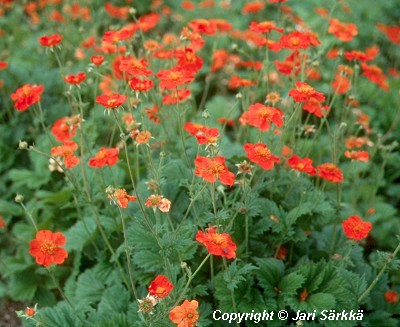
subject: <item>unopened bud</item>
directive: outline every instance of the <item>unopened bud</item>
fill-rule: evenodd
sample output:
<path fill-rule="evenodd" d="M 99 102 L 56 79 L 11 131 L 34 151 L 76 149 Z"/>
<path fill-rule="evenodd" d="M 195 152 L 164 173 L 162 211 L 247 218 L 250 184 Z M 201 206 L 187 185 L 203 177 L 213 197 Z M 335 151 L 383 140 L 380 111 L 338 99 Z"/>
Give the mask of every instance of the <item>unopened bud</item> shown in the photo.
<path fill-rule="evenodd" d="M 18 148 L 22 150 L 24 150 L 28 149 L 28 143 L 25 141 L 19 141 L 19 143 Z"/>
<path fill-rule="evenodd" d="M 15 197 L 15 202 L 20 203 L 21 203 L 25 200 L 24 199 L 23 195 L 19 194 L 18 193 Z"/>

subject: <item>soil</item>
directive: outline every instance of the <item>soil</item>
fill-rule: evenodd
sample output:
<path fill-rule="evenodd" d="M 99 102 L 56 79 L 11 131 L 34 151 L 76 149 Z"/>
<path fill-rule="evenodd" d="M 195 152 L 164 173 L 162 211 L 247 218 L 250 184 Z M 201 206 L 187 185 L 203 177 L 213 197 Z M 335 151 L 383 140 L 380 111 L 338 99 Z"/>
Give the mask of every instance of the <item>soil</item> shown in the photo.
<path fill-rule="evenodd" d="M 2 299 L 0 302 L 0 327 L 22 327 L 22 325 L 21 321 L 17 316 L 15 312 L 17 310 L 22 310 L 26 308 L 23 303 L 15 302 L 12 301 L 7 299 Z"/>

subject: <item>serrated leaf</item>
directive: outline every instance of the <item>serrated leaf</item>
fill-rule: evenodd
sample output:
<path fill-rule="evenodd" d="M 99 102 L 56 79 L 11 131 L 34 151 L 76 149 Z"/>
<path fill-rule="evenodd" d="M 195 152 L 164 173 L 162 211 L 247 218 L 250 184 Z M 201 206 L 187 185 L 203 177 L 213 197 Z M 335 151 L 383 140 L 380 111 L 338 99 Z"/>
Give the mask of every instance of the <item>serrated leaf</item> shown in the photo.
<path fill-rule="evenodd" d="M 130 300 L 130 296 L 126 288 L 120 284 L 116 284 L 111 287 L 105 290 L 100 302 L 98 306 L 98 314 L 104 314 L 112 312 L 124 312 L 128 310 L 129 300 Z"/>
<path fill-rule="evenodd" d="M 94 303 L 100 300 L 104 291 L 105 287 L 104 283 L 100 280 L 96 273 L 93 269 L 88 269 L 80 275 L 77 282 L 75 295 L 75 299 L 80 300 L 84 300 L 88 303 Z"/>
<path fill-rule="evenodd" d="M 226 281 L 227 285 L 226 285 L 229 290 L 231 290 L 235 289 L 240 282 L 246 280 L 246 274 L 256 269 L 257 269 L 257 267 L 251 264 L 247 264 L 243 266 L 240 268 L 238 268 L 237 261 L 235 260 L 230 265 L 228 270 L 224 272 L 224 280 Z"/>
<path fill-rule="evenodd" d="M 269 258 L 267 259 L 256 259 L 256 262 L 259 269 L 257 272 L 257 278 L 260 284 L 263 288 L 267 290 L 272 291 L 274 287 L 276 287 L 281 279 L 284 273 L 284 265 L 282 261 L 274 258 Z"/>
<path fill-rule="evenodd" d="M 282 293 L 283 296 L 290 296 L 296 294 L 298 289 L 302 286 L 305 280 L 304 276 L 301 275 L 295 272 L 293 272 L 283 277 L 280 282 L 278 288 Z"/>
<path fill-rule="evenodd" d="M 308 305 L 307 306 L 304 311 L 311 311 L 315 310 L 320 311 L 325 310 L 328 308 L 334 308 L 336 303 L 335 297 L 331 294 L 327 293 L 316 293 L 308 296 L 307 300 L 304 302 Z"/>
<path fill-rule="evenodd" d="M 59 302 L 56 306 L 49 308 L 44 308 L 40 310 L 39 316 L 40 320 L 45 326 L 60 327 L 66 327 L 64 326 L 73 327 L 79 327 L 84 326 L 80 322 L 76 315 L 69 306 L 66 302 Z"/>
<path fill-rule="evenodd" d="M 15 300 L 20 301 L 28 301 L 32 300 L 34 296 L 37 289 L 38 282 L 38 276 L 31 271 L 23 271 L 25 272 L 20 272 L 13 275 L 10 278 L 8 294 Z"/>
<path fill-rule="evenodd" d="M 22 187 L 26 187 L 33 190 L 38 188 L 48 182 L 50 178 L 50 173 L 44 173 L 40 174 L 39 172 L 32 171 L 24 169 L 13 169 L 9 171 L 10 179 L 14 182 L 16 187 L 18 188 Z"/>
<path fill-rule="evenodd" d="M 85 217 L 83 220 L 76 223 L 66 231 L 65 230 L 64 234 L 66 238 L 66 243 L 65 248 L 68 252 L 72 250 L 76 250 L 78 251 L 82 250 L 84 246 L 90 239 L 93 235 L 96 229 L 96 223 L 93 217 Z"/>

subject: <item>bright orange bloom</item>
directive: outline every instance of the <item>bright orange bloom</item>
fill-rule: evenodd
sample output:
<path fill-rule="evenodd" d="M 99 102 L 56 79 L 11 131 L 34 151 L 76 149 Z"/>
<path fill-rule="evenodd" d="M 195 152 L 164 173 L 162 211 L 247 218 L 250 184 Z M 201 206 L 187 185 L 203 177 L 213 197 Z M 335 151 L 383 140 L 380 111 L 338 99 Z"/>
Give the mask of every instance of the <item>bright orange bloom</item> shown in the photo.
<path fill-rule="evenodd" d="M 325 98 L 324 94 L 316 91 L 313 87 L 304 82 L 296 82 L 295 85 L 295 89 L 290 90 L 289 92 L 289 96 L 291 96 L 295 102 L 305 102 L 313 98 L 320 102 L 324 102 Z"/>
<path fill-rule="evenodd" d="M 256 13 L 264 9 L 265 7 L 265 3 L 262 1 L 253 1 L 248 3 L 247 3 L 243 6 L 242 11 L 243 14 L 254 13 Z"/>
<path fill-rule="evenodd" d="M 183 2 L 182 0 L 181 6 L 183 9 L 188 10 L 190 11 L 195 9 L 195 5 L 194 3 L 190 1 L 184 0 Z"/>
<path fill-rule="evenodd" d="M 329 15 L 329 11 L 326 9 L 322 7 L 315 7 L 314 10 L 315 13 L 324 18 L 328 17 Z"/>
<path fill-rule="evenodd" d="M 156 75 L 160 80 L 160 88 L 163 89 L 165 88 L 171 90 L 176 88 L 181 85 L 191 83 L 194 79 L 194 73 L 190 71 L 184 70 L 179 67 L 174 67 L 168 70 L 163 70 L 159 71 Z"/>
<path fill-rule="evenodd" d="M 68 256 L 67 251 L 60 247 L 65 245 L 66 239 L 64 235 L 60 232 L 53 233 L 49 230 L 41 230 L 36 233 L 36 238 L 29 243 L 30 246 L 29 253 L 36 258 L 36 263 L 40 264 L 46 267 L 50 266 L 53 264 L 62 264 Z"/>
<path fill-rule="evenodd" d="M 19 111 L 24 111 L 31 105 L 40 101 L 40 97 L 42 93 L 44 90 L 44 86 L 42 85 L 35 85 L 25 84 L 25 85 L 17 89 L 16 92 L 11 94 L 11 98 L 14 102 L 15 100 L 14 107 Z"/>
<path fill-rule="evenodd" d="M 167 277 L 163 275 L 158 275 L 150 284 L 148 288 L 148 290 L 149 294 L 158 298 L 163 298 L 169 295 L 169 294 L 172 290 L 174 288 L 173 284 L 169 281 Z"/>
<path fill-rule="evenodd" d="M 27 307 L 25 312 L 27 316 L 31 317 L 35 315 L 36 312 L 34 308 Z"/>
<path fill-rule="evenodd" d="M 132 90 L 139 92 L 144 92 L 150 90 L 153 86 L 153 81 L 151 80 L 142 80 L 134 77 L 129 80 L 129 85 Z"/>
<path fill-rule="evenodd" d="M 344 42 L 348 42 L 352 40 L 358 33 L 358 30 L 356 25 L 351 23 L 344 23 L 339 21 L 339 20 L 331 18 L 330 21 L 330 25 L 328 29 L 328 33 L 332 34 L 340 40 Z"/>
<path fill-rule="evenodd" d="M 188 23 L 188 25 L 193 31 L 202 34 L 214 35 L 217 31 L 215 24 L 212 21 L 204 19 L 195 19 Z"/>
<path fill-rule="evenodd" d="M 320 42 L 316 36 L 308 32 L 307 32 L 294 31 L 286 35 L 282 35 L 280 39 L 280 43 L 282 47 L 282 48 L 289 49 L 293 50 L 304 49 L 308 48 L 310 45 L 315 46 L 319 45 L 321 43 Z"/>
<path fill-rule="evenodd" d="M 393 304 L 398 302 L 399 300 L 399 294 L 396 292 L 392 290 L 389 290 L 385 292 L 384 296 L 385 300 L 389 303 L 393 303 Z"/>
<path fill-rule="evenodd" d="M 314 98 L 310 98 L 307 102 L 303 104 L 302 109 L 316 116 L 317 117 L 321 117 L 325 115 L 328 110 L 329 112 L 329 107 L 325 105 L 321 105 L 323 104 Z"/>
<path fill-rule="evenodd" d="M 178 89 L 176 93 L 176 90 L 171 93 L 165 95 L 162 99 L 162 103 L 168 105 L 176 104 L 180 102 L 182 102 L 191 96 L 191 91 L 187 89 Z"/>
<path fill-rule="evenodd" d="M 64 161 L 64 164 L 66 168 L 70 169 L 77 165 L 80 161 L 79 159 L 74 153 L 78 148 L 78 144 L 73 141 L 65 141 L 63 145 L 52 147 L 51 151 L 51 155 L 56 157 L 58 156 L 63 157 Z"/>
<path fill-rule="evenodd" d="M 105 58 L 103 57 L 105 56 L 99 55 L 95 55 L 91 57 L 91 61 L 94 65 L 98 66 L 102 64 L 103 63 Z"/>
<path fill-rule="evenodd" d="M 66 117 L 64 117 L 60 119 L 55 122 L 51 129 L 51 132 L 56 139 L 56 140 L 60 142 L 64 142 L 68 141 L 77 134 L 75 132 L 79 125 L 81 121 L 80 117 L 77 114 L 76 116 Z"/>
<path fill-rule="evenodd" d="M 389 86 L 387 82 L 387 78 L 382 71 L 382 69 L 375 65 L 368 65 L 364 63 L 361 63 L 361 67 L 363 71 L 362 76 L 364 76 L 368 79 L 373 83 L 376 84 L 385 91 L 388 92 L 389 90 Z"/>
<path fill-rule="evenodd" d="M 343 181 L 343 175 L 342 170 L 335 165 L 331 163 L 326 163 L 319 165 L 317 168 L 318 176 L 331 182 L 336 183 L 342 183 Z"/>
<path fill-rule="evenodd" d="M 151 13 L 144 15 L 139 18 L 138 26 L 139 28 L 142 32 L 146 32 L 156 27 L 159 22 L 161 18 L 160 14 L 159 14 L 155 12 L 151 12 Z"/>
<path fill-rule="evenodd" d="M 199 176 L 208 182 L 214 183 L 219 177 L 221 183 L 227 185 L 232 186 L 234 183 L 235 174 L 229 171 L 225 163 L 225 158 L 221 156 L 218 156 L 214 158 L 209 158 L 201 156 L 197 156 L 194 162 L 195 164 L 195 175 Z"/>
<path fill-rule="evenodd" d="M 104 7 L 106 11 L 111 17 L 116 18 L 123 19 L 127 19 L 129 16 L 129 6 L 118 7 L 111 4 L 111 2 L 106 2 L 104 5 Z"/>
<path fill-rule="evenodd" d="M 376 25 L 377 29 L 378 29 L 386 34 L 390 42 L 400 45 L 400 26 L 388 26 L 378 23 Z"/>
<path fill-rule="evenodd" d="M 149 131 L 145 130 L 144 131 L 140 131 L 135 137 L 135 140 L 137 145 L 142 144 L 148 144 L 149 141 L 151 137 L 151 133 Z"/>
<path fill-rule="evenodd" d="M 1 215 L 0 218 L 0 228 L 4 228 L 6 225 L 6 223 L 3 217 Z"/>
<path fill-rule="evenodd" d="M 148 76 L 152 74 L 152 71 L 147 69 L 148 63 L 144 58 L 140 59 L 138 59 L 132 56 L 128 56 L 124 57 L 120 57 L 121 61 L 119 63 L 119 67 L 118 67 L 121 72 L 125 72 L 129 75 L 136 77 L 141 76 Z"/>
<path fill-rule="evenodd" d="M 108 109 L 114 109 L 120 106 L 126 101 L 127 97 L 127 96 L 116 93 L 108 95 L 109 94 L 104 94 L 96 97 L 96 102 L 101 105 L 107 108 Z"/>
<path fill-rule="evenodd" d="M 257 22 L 254 21 L 250 23 L 249 28 L 250 30 L 255 32 L 258 33 L 268 33 L 273 30 L 274 30 L 280 33 L 283 33 L 284 29 L 282 28 L 278 28 L 273 21 L 269 21 Z"/>
<path fill-rule="evenodd" d="M 364 162 L 368 162 L 369 160 L 369 153 L 366 151 L 350 151 L 346 150 L 344 153 L 345 156 L 353 160 Z"/>
<path fill-rule="evenodd" d="M 160 211 L 165 212 L 169 212 L 171 204 L 171 201 L 161 195 L 159 195 L 153 194 L 146 199 L 145 206 L 147 207 L 151 207 L 154 211 L 157 207 Z"/>
<path fill-rule="evenodd" d="M 69 75 L 65 77 L 64 76 L 64 81 L 69 84 L 73 84 L 76 85 L 82 83 L 86 78 L 86 74 L 83 72 L 79 72 L 78 74 L 74 75 Z"/>
<path fill-rule="evenodd" d="M 209 128 L 205 126 L 203 126 L 196 134 L 195 136 L 199 144 L 216 145 L 219 136 L 219 132 L 217 128 Z"/>
<path fill-rule="evenodd" d="M 41 36 L 38 40 L 41 45 L 47 47 L 52 47 L 57 45 L 62 41 L 63 37 L 62 35 L 56 34 L 52 34 L 54 35 L 46 36 Z"/>
<path fill-rule="evenodd" d="M 339 53 L 339 49 L 337 48 L 333 48 L 326 53 L 326 58 L 331 59 L 335 59 L 337 58 Z"/>
<path fill-rule="evenodd" d="M 113 201 L 121 208 L 127 208 L 128 204 L 128 202 L 133 202 L 137 200 L 137 197 L 135 196 L 128 195 L 125 189 L 112 189 L 112 190 L 111 194 L 108 194 L 108 199 L 112 200 Z"/>
<path fill-rule="evenodd" d="M 198 306 L 198 302 L 195 300 L 190 301 L 186 300 L 180 305 L 176 307 L 171 310 L 169 316 L 170 320 L 174 323 L 179 327 L 194 327 L 197 325 L 197 321 L 199 317 L 199 314 L 197 310 Z"/>
<path fill-rule="evenodd" d="M 309 158 L 302 158 L 302 159 L 296 155 L 293 155 L 290 159 L 289 157 L 288 163 L 292 168 L 300 172 L 304 172 L 312 176 L 316 176 L 316 170 L 314 166 L 313 168 L 313 161 Z"/>
<path fill-rule="evenodd" d="M 204 125 L 190 122 L 188 122 L 184 124 L 184 130 L 191 134 L 191 135 L 196 136 L 200 131 L 203 127 L 205 127 Z"/>
<path fill-rule="evenodd" d="M 362 239 L 367 237 L 372 228 L 372 224 L 369 222 L 362 221 L 360 217 L 356 215 L 348 217 L 348 219 L 342 222 L 342 226 L 347 238 L 357 240 L 355 241 L 359 241 Z"/>
<path fill-rule="evenodd" d="M 250 144 L 248 143 L 244 145 L 244 150 L 245 150 L 250 161 L 251 161 L 257 164 L 261 167 L 266 170 L 270 170 L 273 169 L 275 163 L 279 163 L 280 162 L 280 158 L 273 155 L 266 145 L 262 143 Z"/>
<path fill-rule="evenodd" d="M 192 71 L 194 73 L 198 72 L 202 67 L 203 65 L 203 59 L 198 56 L 195 53 L 190 47 L 186 47 L 185 49 L 180 49 L 174 50 L 173 54 L 176 59 L 178 59 L 177 66 L 183 69 L 184 70 Z"/>
<path fill-rule="evenodd" d="M 115 165 L 118 161 L 118 157 L 119 151 L 117 148 L 101 148 L 94 158 L 90 158 L 89 161 L 89 166 L 96 168 L 100 168 L 104 166 L 105 165 L 111 166 Z"/>
<path fill-rule="evenodd" d="M 238 75 L 233 75 L 228 82 L 228 87 L 233 90 L 234 90 L 240 87 L 247 87 L 255 85 L 257 83 L 250 80 L 242 78 Z"/>
<path fill-rule="evenodd" d="M 246 122 L 250 125 L 258 128 L 262 131 L 266 131 L 270 129 L 272 123 L 278 127 L 283 126 L 283 112 L 278 108 L 267 106 L 260 103 L 254 103 L 256 104 L 250 105 L 249 110 L 242 115 Z"/>
<path fill-rule="evenodd" d="M 336 76 L 331 85 L 335 93 L 340 94 L 344 94 L 348 92 L 351 86 L 351 82 L 350 81 L 346 76 L 340 73 L 337 73 Z"/>
<path fill-rule="evenodd" d="M 151 108 L 147 107 L 143 108 L 146 110 L 147 115 L 149 119 L 150 120 L 157 124 L 161 123 L 160 122 L 160 119 L 158 115 L 159 111 L 160 111 L 158 107 L 155 105 L 154 104 Z"/>
<path fill-rule="evenodd" d="M 355 148 L 360 148 L 364 145 L 371 146 L 374 144 L 366 137 L 361 137 L 351 136 L 346 139 L 345 144 L 346 148 L 350 149 Z"/>
<path fill-rule="evenodd" d="M 209 253 L 217 256 L 221 256 L 230 259 L 236 258 L 236 249 L 237 249 L 236 245 L 232 240 L 229 234 L 225 233 L 221 234 L 216 231 L 216 226 L 214 226 L 206 229 L 207 233 L 202 232 L 204 231 L 199 230 L 196 235 L 196 240 L 204 245 L 207 249 Z"/>

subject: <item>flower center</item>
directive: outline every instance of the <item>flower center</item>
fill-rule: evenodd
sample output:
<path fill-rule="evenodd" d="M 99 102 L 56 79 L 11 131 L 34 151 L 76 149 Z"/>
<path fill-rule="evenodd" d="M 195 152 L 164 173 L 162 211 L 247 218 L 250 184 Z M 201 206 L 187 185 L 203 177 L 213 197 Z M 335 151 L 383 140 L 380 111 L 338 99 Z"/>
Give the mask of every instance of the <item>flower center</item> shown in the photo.
<path fill-rule="evenodd" d="M 264 148 L 264 147 L 259 146 L 255 148 L 255 150 L 256 154 L 261 157 L 268 160 L 271 158 L 271 153 L 268 148 Z"/>
<path fill-rule="evenodd" d="M 271 110 L 270 110 L 266 107 L 264 107 L 259 110 L 259 115 L 260 117 L 269 121 L 271 121 L 271 117 L 272 115 Z"/>
<path fill-rule="evenodd" d="M 212 238 L 213 243 L 223 248 L 226 248 L 228 244 L 226 243 L 228 243 L 226 239 L 227 238 L 222 235 L 218 234 L 214 234 L 213 233 Z"/>
<path fill-rule="evenodd" d="M 224 169 L 222 164 L 221 164 L 217 162 L 210 162 L 208 165 L 208 171 L 213 174 L 217 174 Z"/>
<path fill-rule="evenodd" d="M 181 79 L 182 75 L 182 73 L 178 72 L 170 72 L 168 75 L 168 79 L 172 81 L 179 81 L 177 80 Z"/>
<path fill-rule="evenodd" d="M 307 85 L 303 85 L 299 88 L 299 92 L 306 94 L 311 94 L 314 90 L 311 86 Z"/>
<path fill-rule="evenodd" d="M 57 249 L 57 245 L 54 242 L 49 241 L 41 243 L 40 248 L 41 252 L 46 255 L 53 255 L 55 254 Z"/>
<path fill-rule="evenodd" d="M 107 105 L 110 107 L 112 107 L 116 105 L 117 100 L 115 99 L 111 99 L 107 100 Z"/>
<path fill-rule="evenodd" d="M 296 46 L 298 46 L 300 43 L 300 39 L 297 37 L 292 37 L 290 40 L 291 45 Z"/>

